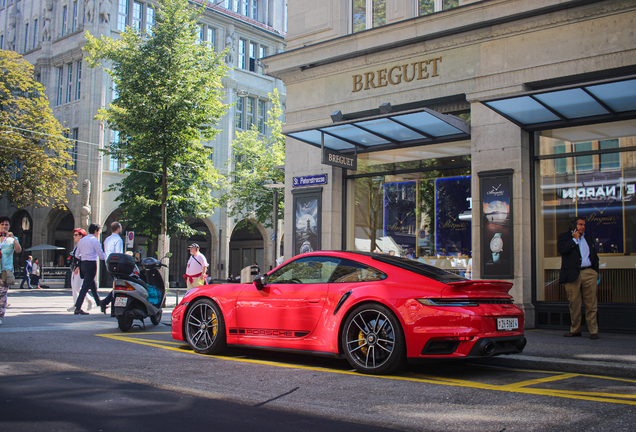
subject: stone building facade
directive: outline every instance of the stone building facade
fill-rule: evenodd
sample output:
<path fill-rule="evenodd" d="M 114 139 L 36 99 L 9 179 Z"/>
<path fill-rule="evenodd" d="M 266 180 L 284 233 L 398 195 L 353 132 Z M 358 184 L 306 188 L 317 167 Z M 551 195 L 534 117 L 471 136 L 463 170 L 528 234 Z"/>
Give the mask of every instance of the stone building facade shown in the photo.
<path fill-rule="evenodd" d="M 558 282 L 559 257 L 555 239 L 577 214 L 586 218 L 600 254 L 599 317 L 601 331 L 636 331 L 632 316 L 636 311 L 636 227 L 634 141 L 636 134 L 636 0 L 438 0 L 322 1 L 298 0 L 290 4 L 286 51 L 266 59 L 269 74 L 282 80 L 287 87 L 285 250 L 288 256 L 309 249 L 340 249 L 396 253 L 477 278 L 510 280 L 515 303 L 526 311 L 526 326 L 569 329 L 569 313 L 564 288 Z M 319 186 L 311 185 L 312 176 L 323 176 Z"/>
<path fill-rule="evenodd" d="M 117 138 L 116 133 L 94 118 L 99 109 L 111 102 L 114 90 L 109 75 L 101 69 L 89 69 L 83 61 L 86 30 L 96 37 L 105 36 L 116 37 L 127 26 L 151 30 L 154 23 L 156 2 L 128 0 L 1 0 L 0 5 L 0 48 L 16 51 L 34 65 L 36 77 L 45 87 L 55 116 L 69 131 L 69 135 L 76 143 L 74 154 L 79 195 L 69 195 L 69 203 L 64 209 L 34 208 L 19 209 L 4 201 L 0 202 L 0 213 L 11 215 L 13 230 L 18 233 L 25 247 L 42 243 L 60 246 L 65 250 L 44 253 L 45 265 L 58 265 L 60 257 L 67 256 L 72 247 L 71 229 L 97 222 L 104 226 L 104 236 L 111 234 L 107 228 L 111 222 L 122 218 L 114 192 L 105 192 L 110 185 L 121 180 L 120 164 L 99 152 L 104 145 Z M 277 88 L 285 104 L 285 90 L 281 81 L 263 74 L 261 58 L 283 51 L 286 20 L 286 0 L 225 0 L 207 3 L 200 18 L 200 43 L 211 43 L 219 53 L 228 46 L 231 50 L 225 61 L 233 68 L 223 82 L 225 93 L 224 103 L 233 105 L 219 124 L 220 134 L 208 145 L 214 148 L 214 165 L 225 174 L 232 156 L 230 147 L 237 130 L 249 128 L 252 123 L 257 123 L 265 135 L 264 116 L 268 109 L 268 94 Z M 212 277 L 226 278 L 230 266 L 241 268 L 243 261 L 230 263 L 231 251 L 248 265 L 257 260 L 263 269 L 271 265 L 271 253 L 266 252 L 272 245 L 269 231 L 257 225 L 258 234 L 246 239 L 234 230 L 237 222 L 227 217 L 223 208 L 209 218 L 188 221 L 191 226 L 206 233 L 192 238 L 171 238 L 171 249 L 174 254 L 170 266 L 170 280 L 179 282 L 188 257 L 187 244 L 197 242 L 208 259 Z M 148 239 L 136 236 L 133 249 L 143 249 Z M 232 236 L 238 234 L 240 241 L 232 243 Z"/>

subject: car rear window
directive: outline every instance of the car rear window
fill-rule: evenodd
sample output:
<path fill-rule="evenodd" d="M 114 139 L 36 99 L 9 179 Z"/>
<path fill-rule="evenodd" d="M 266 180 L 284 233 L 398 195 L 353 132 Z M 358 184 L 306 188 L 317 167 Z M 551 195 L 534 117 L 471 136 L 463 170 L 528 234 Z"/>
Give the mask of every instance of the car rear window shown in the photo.
<path fill-rule="evenodd" d="M 446 283 L 447 282 L 468 280 L 466 278 L 436 267 L 410 259 L 388 255 L 376 254 L 367 254 L 375 260 L 401 268 L 437 281 Z"/>

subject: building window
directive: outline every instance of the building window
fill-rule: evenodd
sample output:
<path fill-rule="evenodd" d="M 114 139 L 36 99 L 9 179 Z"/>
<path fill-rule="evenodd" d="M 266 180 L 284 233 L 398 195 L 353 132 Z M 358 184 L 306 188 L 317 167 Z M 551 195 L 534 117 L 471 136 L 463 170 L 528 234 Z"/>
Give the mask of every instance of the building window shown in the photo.
<path fill-rule="evenodd" d="M 239 63 L 238 64 L 240 69 L 246 69 L 246 47 L 247 43 L 245 40 L 241 39 L 239 41 L 238 59 Z"/>
<path fill-rule="evenodd" d="M 610 153 L 606 154 L 600 154 L 600 167 L 601 171 L 609 170 L 613 170 L 620 169 L 621 165 L 620 160 L 620 153 Z M 612 149 L 619 149 L 619 139 L 612 139 L 610 140 L 603 140 L 599 141 L 599 147 L 601 150 Z"/>
<path fill-rule="evenodd" d="M 261 46 L 260 47 L 259 59 L 263 59 L 263 58 L 267 57 L 267 47 Z M 261 74 L 263 74 L 263 68 L 262 68 L 259 63 L 258 68 L 258 72 Z"/>
<path fill-rule="evenodd" d="M 239 13 L 240 13 L 241 1 L 243 0 L 233 0 L 232 9 L 234 12 Z"/>
<path fill-rule="evenodd" d="M 34 50 L 37 46 L 38 44 L 38 19 L 34 20 L 34 24 L 33 28 L 34 32 L 33 39 L 33 46 Z"/>
<path fill-rule="evenodd" d="M 71 102 L 72 98 L 72 90 L 73 70 L 73 66 L 70 62 L 67 66 L 67 92 L 66 103 Z"/>
<path fill-rule="evenodd" d="M 64 80 L 63 67 L 59 67 L 57 68 L 58 74 L 57 105 L 60 106 L 63 102 L 63 92 Z"/>
<path fill-rule="evenodd" d="M 364 30 L 386 25 L 386 0 L 353 0 L 353 32 L 355 33 Z"/>
<path fill-rule="evenodd" d="M 208 27 L 207 32 L 207 41 L 211 47 L 214 47 L 215 45 L 215 29 L 213 28 Z"/>
<path fill-rule="evenodd" d="M 127 24 L 128 18 L 128 0 L 119 0 L 118 5 L 118 13 L 117 30 L 124 31 Z"/>
<path fill-rule="evenodd" d="M 237 99 L 235 113 L 235 125 L 236 129 L 243 129 L 244 109 L 244 102 L 245 98 L 243 97 L 238 97 Z"/>
<path fill-rule="evenodd" d="M 249 16 L 248 12 L 249 4 L 249 0 L 240 0 L 241 4 L 242 4 L 241 11 L 242 15 L 247 16 Z"/>
<path fill-rule="evenodd" d="M 25 36 L 24 47 L 24 51 L 25 53 L 28 49 L 28 39 L 29 29 L 29 25 L 27 22 L 25 25 Z"/>
<path fill-rule="evenodd" d="M 146 31 L 151 37 L 153 33 L 153 29 L 155 22 L 154 16 L 155 12 L 153 6 L 149 5 L 148 4 L 146 11 Z"/>
<path fill-rule="evenodd" d="M 133 4 L 132 23 L 132 27 L 135 31 L 139 31 L 141 30 L 142 22 L 142 4 L 138 2 L 134 2 Z"/>
<path fill-rule="evenodd" d="M 79 133 L 78 128 L 73 128 L 70 133 L 64 133 L 64 136 L 68 139 L 72 140 L 72 145 L 68 152 L 71 157 L 73 161 L 73 164 L 65 164 L 65 168 L 71 170 L 76 171 L 77 164 L 78 146 L 78 141 Z"/>
<path fill-rule="evenodd" d="M 258 1 L 256 0 L 252 0 L 252 19 L 257 20 L 258 20 Z"/>
<path fill-rule="evenodd" d="M 4 49 L 4 35 L 0 35 L 0 49 Z"/>
<path fill-rule="evenodd" d="M 68 11 L 67 5 L 63 6 L 62 17 L 62 26 L 61 35 L 64 36 L 67 32 Z"/>
<path fill-rule="evenodd" d="M 76 87 L 75 100 L 79 100 L 81 96 L 81 81 L 82 67 L 82 63 L 80 60 L 77 64 L 76 83 Z"/>
<path fill-rule="evenodd" d="M 203 24 L 198 24 L 197 27 L 198 28 L 197 37 L 196 43 L 199 44 L 203 41 L 205 33 L 205 29 Z"/>
<path fill-rule="evenodd" d="M 255 110 L 255 99 L 249 98 L 247 98 L 247 112 L 245 129 L 250 129 L 253 124 L 254 124 Z"/>
<path fill-rule="evenodd" d="M 442 11 L 454 8 L 459 6 L 459 0 L 419 0 L 419 14 L 420 16 Z"/>
<path fill-rule="evenodd" d="M 76 1 L 73 2 L 72 17 L 72 27 L 71 31 L 74 32 L 77 28 L 78 8 L 78 2 Z"/>
<path fill-rule="evenodd" d="M 249 70 L 253 72 L 256 72 L 256 66 L 257 68 L 256 62 L 257 44 L 252 42 L 250 42 L 249 55 Z"/>
<path fill-rule="evenodd" d="M 257 117 L 258 118 L 257 123 L 258 132 L 262 134 L 265 134 L 265 101 L 261 100 L 258 100 L 257 103 L 258 104 Z"/>
<path fill-rule="evenodd" d="M 108 171 L 119 172 L 120 170 L 120 160 L 113 155 L 109 155 L 109 166 Z M 120 143 L 119 142 L 119 131 L 113 130 L 111 132 L 111 145 Z"/>
<path fill-rule="evenodd" d="M 587 156 L 580 156 L 576 157 L 576 173 L 584 172 L 588 172 L 594 170 L 593 162 L 593 158 L 592 154 Z M 581 143 L 574 143 L 574 149 L 576 152 L 591 151 L 592 149 L 592 142 L 585 142 Z"/>

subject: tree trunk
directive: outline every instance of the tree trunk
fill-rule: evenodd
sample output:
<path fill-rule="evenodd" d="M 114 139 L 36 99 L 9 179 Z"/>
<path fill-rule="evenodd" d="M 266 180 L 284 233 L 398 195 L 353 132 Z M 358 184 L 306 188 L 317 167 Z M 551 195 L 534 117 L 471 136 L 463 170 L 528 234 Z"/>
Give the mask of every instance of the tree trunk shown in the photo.
<path fill-rule="evenodd" d="M 158 258 L 163 263 L 169 266 L 169 258 L 163 259 L 169 251 L 169 238 L 167 235 L 167 198 L 168 194 L 167 187 L 167 161 L 164 157 L 163 165 L 162 180 L 161 191 L 162 189 L 161 212 L 161 221 L 160 232 L 158 238 L 157 253 L 158 251 Z M 169 267 L 160 267 L 160 273 L 164 281 L 165 287 L 163 288 L 167 289 L 169 284 Z"/>

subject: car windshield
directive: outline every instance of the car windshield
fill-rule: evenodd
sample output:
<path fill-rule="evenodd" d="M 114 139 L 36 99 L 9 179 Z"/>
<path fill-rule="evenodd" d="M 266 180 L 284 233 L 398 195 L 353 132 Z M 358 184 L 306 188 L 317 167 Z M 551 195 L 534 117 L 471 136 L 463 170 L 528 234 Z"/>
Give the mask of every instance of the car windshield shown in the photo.
<path fill-rule="evenodd" d="M 406 258 L 388 255 L 372 253 L 364 253 L 367 255 L 378 261 L 398 267 L 440 282 L 447 282 L 468 280 L 468 279 L 448 271 L 417 261 Z"/>

